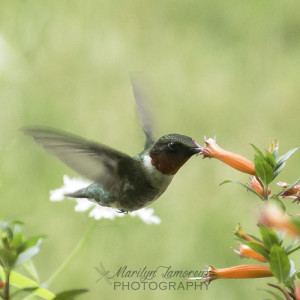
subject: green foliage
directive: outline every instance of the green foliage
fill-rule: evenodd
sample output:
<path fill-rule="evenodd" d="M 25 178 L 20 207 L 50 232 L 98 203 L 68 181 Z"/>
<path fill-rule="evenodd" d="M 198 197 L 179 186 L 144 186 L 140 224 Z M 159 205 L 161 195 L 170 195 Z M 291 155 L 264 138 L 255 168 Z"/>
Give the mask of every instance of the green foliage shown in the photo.
<path fill-rule="evenodd" d="M 0 279 L 4 278 L 5 282 L 9 282 L 9 285 L 5 283 L 4 292 L 0 293 L 0 297 L 7 300 L 27 294 L 34 294 L 45 300 L 71 300 L 88 291 L 84 289 L 79 289 L 67 291 L 60 293 L 55 296 L 52 292 L 40 286 L 38 273 L 31 259 L 39 253 L 42 240 L 45 236 L 43 235 L 38 235 L 28 238 L 24 236 L 20 226 L 22 223 L 17 221 L 13 222 L 4 222 L 0 220 Z M 24 266 L 25 270 L 35 279 L 33 280 L 13 270 L 20 265 Z M 10 293 L 10 286 L 17 288 L 13 293 Z"/>
<path fill-rule="evenodd" d="M 30 260 L 24 263 L 23 264 L 24 269 L 25 269 L 30 276 L 37 282 L 39 283 L 40 279 L 39 281 L 39 276 L 35 266 L 32 261 L 33 260 Z"/>
<path fill-rule="evenodd" d="M 37 290 L 39 288 L 35 286 L 33 287 L 28 287 L 21 289 L 18 290 L 13 293 L 12 293 L 10 298 L 13 298 L 18 295 L 18 297 L 21 293 L 22 295 L 27 293 L 31 294 Z"/>
<path fill-rule="evenodd" d="M 265 187 L 274 180 L 277 175 L 282 171 L 285 165 L 287 160 L 298 150 L 298 148 L 294 148 L 290 150 L 285 154 L 281 156 L 278 156 L 279 145 L 278 144 L 271 154 L 268 150 L 265 155 L 255 145 L 251 144 L 256 153 L 254 157 L 254 161 L 256 173 L 261 179 L 265 186 Z"/>
<path fill-rule="evenodd" d="M 10 285 L 13 287 L 17 288 L 17 291 L 20 290 L 24 291 L 24 289 L 31 288 L 36 288 L 32 292 L 36 295 L 37 295 L 41 298 L 47 300 L 52 300 L 55 295 L 47 289 L 46 289 L 42 287 L 35 281 L 20 273 L 15 271 L 11 271 L 10 276 Z M 2 278 L 6 278 L 5 272 L 3 268 L 0 267 L 0 274 Z"/>
<path fill-rule="evenodd" d="M 288 258 L 287 254 L 283 248 L 279 246 L 275 245 L 273 245 L 270 251 L 270 267 L 271 271 L 276 278 L 277 278 L 280 283 L 286 284 L 288 283 L 290 278 L 289 277 L 291 266 L 290 262 Z"/>
<path fill-rule="evenodd" d="M 252 192 L 253 193 L 260 198 L 263 199 L 263 197 L 252 188 L 250 186 L 237 181 L 231 180 L 225 180 L 219 184 L 221 185 L 229 183 L 234 183 L 243 187 L 248 191 Z"/>
<path fill-rule="evenodd" d="M 262 242 L 256 236 L 247 236 L 239 224 L 235 232 L 241 242 L 247 245 L 253 250 L 264 257 L 269 265 L 271 272 L 278 281 L 280 285 L 272 284 L 268 285 L 278 290 L 283 294 L 285 299 L 295 299 L 295 280 L 297 276 L 294 263 L 288 256 L 300 250 L 299 240 L 295 238 L 285 249 L 283 245 L 285 234 L 280 234 L 270 228 L 260 224 L 259 226 Z M 287 187 L 276 194 L 269 196 L 268 187 L 269 185 L 283 169 L 287 161 L 295 152 L 299 148 L 293 148 L 283 155 L 279 156 L 279 148 L 275 140 L 269 150 L 273 152 L 266 151 L 265 154 L 259 149 L 255 145 L 251 144 L 255 152 L 254 161 L 257 181 L 252 181 L 256 184 L 260 184 L 264 192 L 264 198 L 252 188 L 242 183 L 225 179 L 221 184 L 232 182 L 238 184 L 265 200 L 280 207 L 283 212 L 286 212 L 286 208 L 279 196 L 290 190 L 300 182 L 300 179 L 298 179 Z M 285 226 L 290 226 L 294 225 L 300 231 L 300 221 L 299 217 L 289 217 L 286 215 L 283 220 L 279 220 L 279 224 L 282 224 L 284 231 Z M 276 299 L 282 299 L 282 297 L 272 291 L 266 291 L 270 294 Z M 283 223 L 291 223 L 288 225 Z M 252 237 L 253 241 L 249 241 Z"/>
<path fill-rule="evenodd" d="M 285 295 L 285 299 L 291 299 L 286 297 L 286 295 L 292 295 L 294 298 L 294 291 L 295 281 L 298 275 L 296 273 L 295 265 L 293 261 L 289 259 L 289 255 L 299 250 L 300 250 L 300 246 L 298 245 L 299 241 L 298 239 L 294 239 L 287 247 L 283 248 L 283 237 L 285 236 L 280 236 L 277 232 L 270 228 L 262 225 L 259 226 L 260 232 L 261 240 L 256 237 L 252 235 L 247 234 L 248 238 L 246 240 L 245 234 L 242 229 L 239 224 L 235 232 L 242 244 L 247 245 L 255 251 L 265 257 L 272 273 L 279 283 L 279 285 L 273 284 L 268 285 L 275 288 Z M 277 299 L 282 299 L 281 297 L 272 291 L 266 291 Z M 256 241 L 248 241 L 249 237 L 250 237 Z M 238 233 L 244 233 L 242 235 Z"/>
<path fill-rule="evenodd" d="M 13 268 L 26 262 L 33 258 L 35 255 L 39 253 L 43 235 L 39 235 L 29 238 L 25 238 L 19 227 L 20 222 L 11 222 L 9 223 L 1 222 L 1 227 L 0 238 L 1 236 L 0 245 L 0 257 L 2 262 L 5 269 L 9 271 L 13 269 Z"/>
<path fill-rule="evenodd" d="M 274 168 L 269 163 L 265 157 L 261 157 L 257 155 L 256 154 L 254 158 L 255 170 L 257 174 L 261 179 L 264 185 L 267 186 L 274 178 Z"/>
<path fill-rule="evenodd" d="M 255 171 L 257 176 L 257 180 L 260 182 L 263 189 L 264 197 L 252 188 L 252 187 L 240 182 L 231 180 L 224 180 L 220 185 L 226 184 L 231 182 L 239 185 L 245 188 L 250 191 L 263 200 L 269 200 L 268 190 L 268 186 L 283 169 L 287 161 L 299 148 L 294 148 L 290 150 L 285 154 L 281 156 L 278 156 L 279 147 L 278 145 L 273 149 L 272 153 L 265 151 L 265 156 L 260 149 L 253 144 L 249 144 L 252 146 L 256 153 L 254 156 L 254 161 Z M 271 199 L 277 202 L 276 204 L 280 206 L 285 211 L 285 207 L 279 197 L 282 193 L 289 190 L 299 183 L 300 179 L 297 180 L 287 188 L 283 190 L 278 193 L 271 196 Z"/>
<path fill-rule="evenodd" d="M 72 300 L 76 298 L 80 295 L 85 293 L 89 291 L 86 289 L 73 289 L 75 290 L 65 291 L 60 293 L 56 295 L 56 297 L 52 299 L 55 300 Z"/>
<path fill-rule="evenodd" d="M 296 148 L 293 148 L 290 150 L 285 154 L 279 157 L 276 157 L 276 166 L 275 170 L 277 171 L 275 177 L 279 174 L 278 169 L 282 170 L 285 165 L 287 160 L 298 150 L 297 146 Z"/>
<path fill-rule="evenodd" d="M 263 242 L 264 245 L 266 250 L 268 250 L 270 253 L 271 248 L 275 245 L 280 246 L 280 244 L 281 244 L 277 235 L 274 231 L 270 229 L 265 227 L 266 226 L 260 226 L 260 232 Z"/>

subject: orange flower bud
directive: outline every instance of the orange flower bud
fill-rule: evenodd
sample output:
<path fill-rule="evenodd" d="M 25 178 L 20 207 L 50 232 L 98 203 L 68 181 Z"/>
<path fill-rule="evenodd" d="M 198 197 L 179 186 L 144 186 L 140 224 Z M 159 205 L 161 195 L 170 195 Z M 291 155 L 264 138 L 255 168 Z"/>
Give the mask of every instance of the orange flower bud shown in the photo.
<path fill-rule="evenodd" d="M 272 227 L 279 230 L 287 232 L 290 235 L 294 237 L 298 237 L 298 239 L 300 235 L 300 231 L 291 221 L 289 216 L 276 206 L 275 205 L 271 205 L 266 208 L 261 214 L 260 219 L 260 223 L 267 226 Z"/>
<path fill-rule="evenodd" d="M 251 182 L 250 182 L 249 186 L 253 189 L 258 193 L 263 196 L 264 196 L 263 186 L 262 183 L 259 182 L 256 177 L 250 177 Z M 268 188 L 268 196 L 271 192 L 271 191 L 269 187 Z"/>
<path fill-rule="evenodd" d="M 241 172 L 247 173 L 252 175 L 256 175 L 254 164 L 253 162 L 239 155 L 229 151 L 225 150 L 218 146 L 215 139 L 210 138 L 207 140 L 205 136 L 205 145 L 202 149 L 202 153 L 204 157 L 215 158 L 221 161 L 235 169 Z"/>
<path fill-rule="evenodd" d="M 219 269 L 209 266 L 207 271 L 206 272 L 206 277 L 202 278 L 203 277 L 197 278 L 187 278 L 187 280 L 198 279 L 203 279 L 207 282 L 210 282 L 217 279 L 242 279 L 255 278 L 272 277 L 273 275 L 270 270 L 270 266 L 252 265 L 239 265 L 241 266 L 236 266 L 227 268 Z"/>
<path fill-rule="evenodd" d="M 5 285 L 5 283 L 4 282 L 0 280 L 0 289 L 3 289 Z"/>
<path fill-rule="evenodd" d="M 235 229 L 234 234 L 240 238 L 245 240 L 248 241 L 254 242 L 259 244 L 264 247 L 264 245 L 260 242 L 259 242 L 248 235 L 247 235 L 240 224 L 239 223 Z"/>
<path fill-rule="evenodd" d="M 266 262 L 267 260 L 261 255 L 255 251 L 250 247 L 247 245 L 246 245 L 239 243 L 239 251 L 235 249 L 232 250 L 243 258 L 251 258 L 262 262 Z"/>
<path fill-rule="evenodd" d="M 294 185 L 290 190 L 283 192 L 280 196 L 284 198 L 291 198 L 295 199 L 294 202 L 300 202 L 300 185 Z M 276 184 L 280 186 L 284 189 L 288 188 L 290 185 L 290 184 L 283 182 L 279 182 Z"/>

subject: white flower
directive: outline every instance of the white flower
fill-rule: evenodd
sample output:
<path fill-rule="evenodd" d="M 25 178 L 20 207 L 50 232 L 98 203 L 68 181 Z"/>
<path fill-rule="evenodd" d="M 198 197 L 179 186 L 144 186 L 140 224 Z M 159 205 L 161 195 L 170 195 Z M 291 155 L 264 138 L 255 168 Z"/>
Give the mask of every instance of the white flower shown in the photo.
<path fill-rule="evenodd" d="M 154 210 L 153 208 L 143 208 L 141 209 L 136 211 L 130 212 L 130 215 L 133 216 L 139 216 L 145 223 L 150 224 L 154 223 L 155 224 L 160 224 L 161 221 L 160 218 L 154 215 L 153 216 Z"/>
<path fill-rule="evenodd" d="M 112 220 L 116 217 L 123 217 L 126 215 L 119 212 L 115 209 L 107 207 L 103 207 L 84 198 L 76 198 L 77 205 L 75 207 L 75 211 L 82 212 L 90 210 L 89 217 L 93 217 L 97 220 L 104 218 Z M 75 191 L 86 187 L 91 183 L 78 178 L 71 178 L 67 175 L 63 176 L 64 185 L 60 188 L 50 191 L 50 201 L 62 201 L 66 197 L 65 194 L 74 192 Z M 147 224 L 160 224 L 161 221 L 159 217 L 153 215 L 155 209 L 151 208 L 142 208 L 142 209 L 128 213 L 132 216 L 137 216 Z"/>

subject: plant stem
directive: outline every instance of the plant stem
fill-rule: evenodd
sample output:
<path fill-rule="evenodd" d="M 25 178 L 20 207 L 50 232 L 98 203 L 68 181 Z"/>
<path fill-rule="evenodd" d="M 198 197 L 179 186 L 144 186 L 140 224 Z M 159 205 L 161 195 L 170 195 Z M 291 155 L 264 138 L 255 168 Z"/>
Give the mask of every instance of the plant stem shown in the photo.
<path fill-rule="evenodd" d="M 54 273 L 45 283 L 47 287 L 50 286 L 55 279 L 60 276 L 76 257 L 78 254 L 80 250 L 81 250 L 87 239 L 90 234 L 95 226 L 96 222 L 94 221 L 89 223 L 87 228 L 84 234 L 81 239 L 76 246 L 73 251 L 65 261 Z"/>
<path fill-rule="evenodd" d="M 4 289 L 4 298 L 5 300 L 9 300 L 10 298 L 9 292 L 10 290 L 10 271 L 9 269 L 6 273 L 6 277 Z"/>

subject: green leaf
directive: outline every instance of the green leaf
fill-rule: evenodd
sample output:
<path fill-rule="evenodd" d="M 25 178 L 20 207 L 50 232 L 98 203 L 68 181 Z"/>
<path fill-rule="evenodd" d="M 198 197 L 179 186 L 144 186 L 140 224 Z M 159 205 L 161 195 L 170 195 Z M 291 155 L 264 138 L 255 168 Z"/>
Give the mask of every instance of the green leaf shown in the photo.
<path fill-rule="evenodd" d="M 14 224 L 13 234 L 14 236 L 18 234 L 18 233 L 22 231 L 22 229 L 20 225 L 18 224 Z"/>
<path fill-rule="evenodd" d="M 249 191 L 250 191 L 256 195 L 261 199 L 263 200 L 263 197 L 253 189 L 249 186 L 245 184 L 241 183 L 237 181 L 229 180 L 225 180 L 218 185 L 221 185 L 229 183 L 234 183 L 240 185 L 245 188 Z"/>
<path fill-rule="evenodd" d="M 275 170 L 276 166 L 276 162 L 274 158 L 274 157 L 270 152 L 266 151 L 266 154 L 265 159 L 268 163 L 273 169 L 273 171 Z"/>
<path fill-rule="evenodd" d="M 16 262 L 16 266 L 20 265 L 32 259 L 35 255 L 39 253 L 40 249 L 40 244 L 37 245 L 32 247 L 26 250 L 20 254 Z"/>
<path fill-rule="evenodd" d="M 18 220 L 13 220 L 15 221 L 12 221 L 8 224 L 15 225 L 24 225 L 24 223 L 23 222 Z"/>
<path fill-rule="evenodd" d="M 289 281 L 289 277 L 291 266 L 290 262 L 284 249 L 279 246 L 275 245 L 271 248 L 270 255 L 270 269 L 273 274 L 278 280 L 281 283 L 286 283 Z"/>
<path fill-rule="evenodd" d="M 7 249 L 2 249 L 4 248 L 0 249 L 0 256 L 1 260 L 5 266 L 7 268 L 11 270 L 15 265 L 16 261 L 18 257 L 17 253 L 14 251 L 10 251 Z"/>
<path fill-rule="evenodd" d="M 23 262 L 23 266 L 27 272 L 31 275 L 34 280 L 39 283 L 40 281 L 38 273 L 34 264 L 32 261 L 33 260 L 30 260 L 28 261 L 24 263 Z"/>
<path fill-rule="evenodd" d="M 279 148 L 278 146 L 276 147 L 275 147 L 272 153 L 273 156 L 275 160 L 275 163 L 278 156 L 278 152 Z"/>
<path fill-rule="evenodd" d="M 34 291 L 34 294 L 42 298 L 42 299 L 49 300 L 54 299 L 52 298 L 56 296 L 53 293 L 46 289 L 39 286 L 38 283 L 19 273 L 14 271 L 11 272 L 10 280 L 10 284 L 15 287 L 20 289 L 24 288 L 37 286 L 39 288 L 38 289 Z M 0 266 L 0 277 L 5 278 L 4 270 Z"/>
<path fill-rule="evenodd" d="M 88 290 L 86 289 L 75 289 L 73 290 L 65 291 L 58 294 L 57 293 L 56 297 L 52 299 L 55 300 L 72 300 L 74 299 L 78 296 L 84 293 L 88 292 Z"/>
<path fill-rule="evenodd" d="M 278 177 L 278 174 L 282 171 L 285 166 L 286 163 L 285 162 L 279 166 L 277 166 L 274 172 L 274 179 L 277 175 Z"/>
<path fill-rule="evenodd" d="M 275 232 L 270 229 L 269 229 L 264 226 L 260 226 L 260 232 L 262 237 L 263 243 L 265 247 L 268 251 L 270 251 L 273 245 L 280 245 L 280 241 L 279 241 L 278 237 Z"/>
<path fill-rule="evenodd" d="M 271 182 L 273 181 L 274 177 L 274 173 L 273 169 L 264 158 L 255 155 L 254 162 L 255 166 L 255 170 L 257 174 L 261 179 L 265 186 L 266 186 Z"/>
<path fill-rule="evenodd" d="M 13 237 L 13 233 L 12 229 L 8 226 L 4 229 L 3 230 L 4 234 L 3 232 L 2 236 L 2 238 L 5 234 L 7 239 L 9 241 L 11 241 Z"/>
<path fill-rule="evenodd" d="M 37 235 L 35 236 L 34 236 L 30 238 L 28 238 L 25 242 L 25 249 L 31 248 L 31 247 L 36 245 L 37 244 L 42 242 L 40 240 L 46 237 L 45 235 Z"/>
<path fill-rule="evenodd" d="M 285 251 L 287 252 L 287 256 L 288 255 L 291 253 L 289 252 L 294 250 L 291 250 L 298 242 L 298 239 L 295 239 L 291 241 L 289 245 L 285 248 Z"/>
<path fill-rule="evenodd" d="M 264 157 L 264 156 L 262 152 L 262 151 L 259 150 L 254 144 L 250 144 L 253 148 L 259 157 L 265 158 Z"/>
<path fill-rule="evenodd" d="M 295 148 L 293 148 L 287 152 L 287 153 L 283 155 L 278 158 L 277 159 L 276 164 L 277 162 L 277 166 L 279 166 L 283 163 L 287 161 L 298 149 L 297 147 Z"/>
<path fill-rule="evenodd" d="M 23 234 L 24 233 L 20 232 L 15 235 L 14 236 L 11 242 L 12 248 L 16 250 L 19 253 L 23 251 L 24 247 L 24 241 L 23 243 L 24 239 Z"/>
<path fill-rule="evenodd" d="M 36 286 L 32 287 L 28 287 L 24 288 L 18 290 L 13 293 L 12 292 L 11 298 L 12 298 L 19 294 L 24 293 L 32 293 L 38 289 L 38 287 Z"/>
<path fill-rule="evenodd" d="M 8 224 L 8 223 L 1 220 L 0 221 L 0 229 L 3 231 L 7 228 Z"/>

